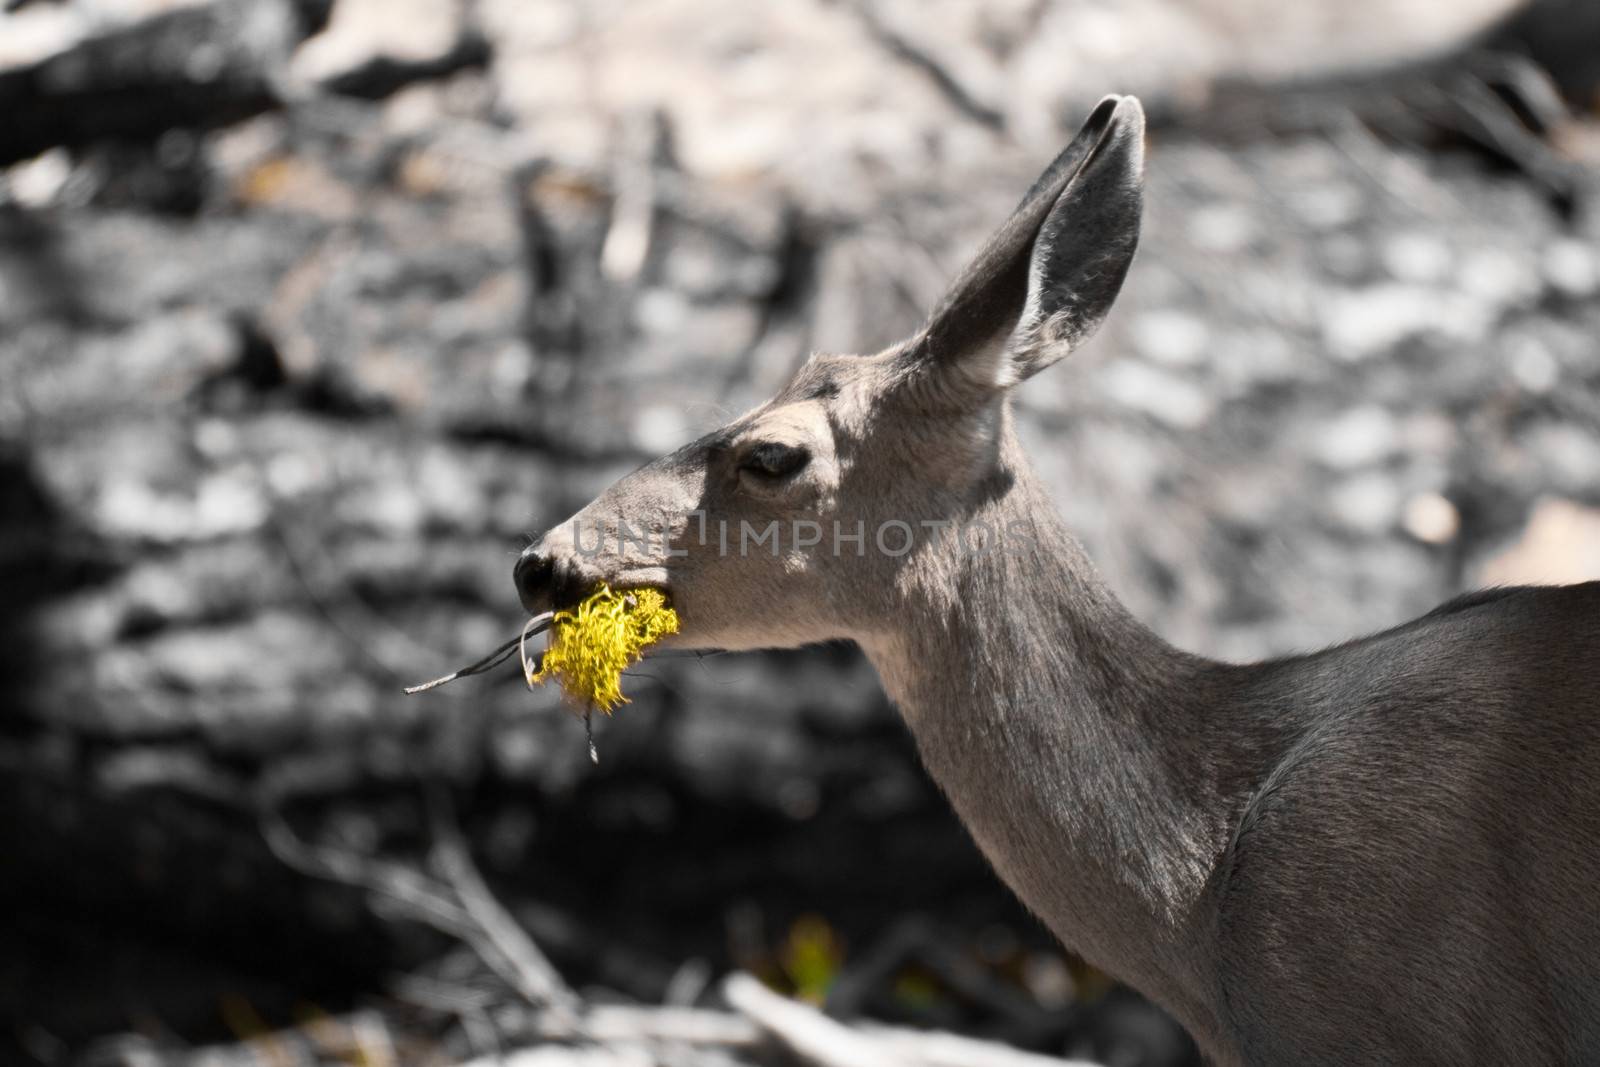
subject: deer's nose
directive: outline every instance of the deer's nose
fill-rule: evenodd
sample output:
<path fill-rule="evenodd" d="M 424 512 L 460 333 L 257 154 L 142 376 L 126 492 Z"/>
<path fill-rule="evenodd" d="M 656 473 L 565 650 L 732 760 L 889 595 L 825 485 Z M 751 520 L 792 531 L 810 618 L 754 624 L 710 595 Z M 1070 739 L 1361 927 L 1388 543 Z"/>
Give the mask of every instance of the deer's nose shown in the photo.
<path fill-rule="evenodd" d="M 513 580 L 524 607 L 534 611 L 537 602 L 543 597 L 548 597 L 551 591 L 555 568 L 554 558 L 540 551 L 535 547 L 530 547 L 521 554 L 514 567 Z"/>

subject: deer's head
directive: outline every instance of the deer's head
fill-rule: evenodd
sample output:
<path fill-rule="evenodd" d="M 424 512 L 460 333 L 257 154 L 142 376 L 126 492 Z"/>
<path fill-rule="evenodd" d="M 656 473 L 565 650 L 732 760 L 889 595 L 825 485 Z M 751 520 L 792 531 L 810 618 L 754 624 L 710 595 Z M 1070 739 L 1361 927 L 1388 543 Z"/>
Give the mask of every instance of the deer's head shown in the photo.
<path fill-rule="evenodd" d="M 791 646 L 835 638 L 862 639 L 893 625 L 894 591 L 930 541 L 961 527 L 976 508 L 1007 490 L 1000 456 L 1010 388 L 1064 356 L 1099 325 L 1120 288 L 1138 243 L 1145 122 L 1137 99 L 1108 97 L 1044 173 L 912 338 L 872 356 L 815 355 L 775 397 L 742 417 L 623 478 L 523 553 L 514 570 L 519 594 L 530 612 L 571 604 L 603 581 L 615 587 L 658 586 L 667 592 L 681 619 L 680 647 L 733 649 Z"/>

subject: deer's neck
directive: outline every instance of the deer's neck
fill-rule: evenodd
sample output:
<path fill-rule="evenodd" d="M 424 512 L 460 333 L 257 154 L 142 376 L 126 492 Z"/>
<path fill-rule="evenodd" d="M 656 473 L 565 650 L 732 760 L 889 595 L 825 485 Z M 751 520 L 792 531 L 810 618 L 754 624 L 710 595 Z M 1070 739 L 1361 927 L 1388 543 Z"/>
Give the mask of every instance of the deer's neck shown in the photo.
<path fill-rule="evenodd" d="M 1159 1000 L 1197 1030 L 1207 1026 L 1200 961 L 1205 889 L 1254 773 L 1230 748 L 1225 692 L 1229 668 L 1178 652 L 1133 618 L 1105 587 L 1027 468 L 1007 432 L 1004 471 L 994 491 L 971 508 L 971 519 L 1007 534 L 994 551 L 979 555 L 950 538 L 925 546 L 901 573 L 897 624 L 865 646 L 916 737 L 923 760 L 988 858 L 1017 893 L 1072 949 Z"/>

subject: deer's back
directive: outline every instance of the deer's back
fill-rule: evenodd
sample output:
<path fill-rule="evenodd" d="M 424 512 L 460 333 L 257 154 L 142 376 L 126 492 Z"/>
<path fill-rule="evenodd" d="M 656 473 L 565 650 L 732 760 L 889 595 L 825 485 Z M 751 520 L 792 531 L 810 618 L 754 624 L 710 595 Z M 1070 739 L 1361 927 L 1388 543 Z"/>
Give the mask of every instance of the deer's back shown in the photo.
<path fill-rule="evenodd" d="M 1293 723 L 1280 757 L 1249 805 L 1217 881 L 1219 983 L 1244 1056 L 1251 1063 L 1600 1063 L 1600 582 L 1565 588 L 1498 590 L 1457 601 L 1404 627 L 1326 653 L 1258 667 L 1248 689 L 1264 720 Z"/>

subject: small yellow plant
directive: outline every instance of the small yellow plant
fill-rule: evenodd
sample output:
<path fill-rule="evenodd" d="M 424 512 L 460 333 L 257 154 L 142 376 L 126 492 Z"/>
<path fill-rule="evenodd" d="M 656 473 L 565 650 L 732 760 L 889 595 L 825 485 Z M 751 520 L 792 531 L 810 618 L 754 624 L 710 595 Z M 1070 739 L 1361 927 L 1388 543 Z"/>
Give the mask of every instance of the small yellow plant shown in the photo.
<path fill-rule="evenodd" d="M 659 590 L 646 588 L 617 593 L 604 586 L 570 611 L 557 611 L 551 622 L 549 645 L 537 669 L 525 663 L 528 684 L 542 683 L 554 678 L 571 699 L 586 709 L 597 708 L 609 714 L 617 705 L 629 702 L 620 689 L 621 672 L 640 659 L 645 648 L 678 630 L 678 617 Z"/>

